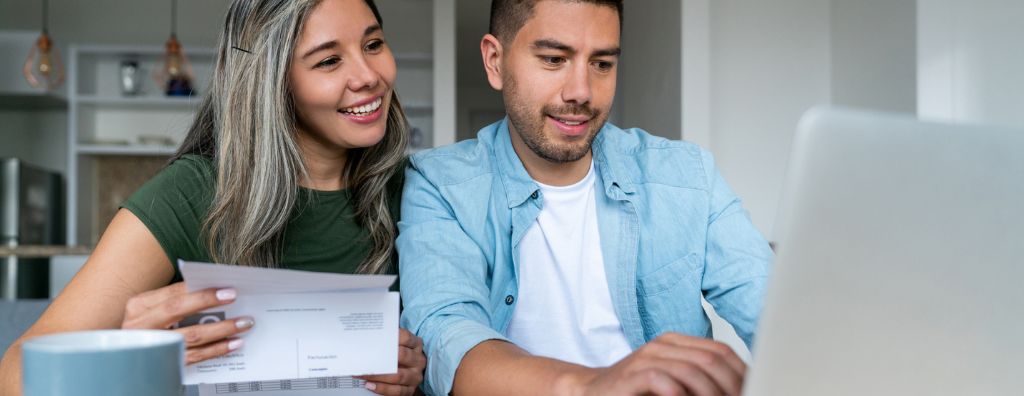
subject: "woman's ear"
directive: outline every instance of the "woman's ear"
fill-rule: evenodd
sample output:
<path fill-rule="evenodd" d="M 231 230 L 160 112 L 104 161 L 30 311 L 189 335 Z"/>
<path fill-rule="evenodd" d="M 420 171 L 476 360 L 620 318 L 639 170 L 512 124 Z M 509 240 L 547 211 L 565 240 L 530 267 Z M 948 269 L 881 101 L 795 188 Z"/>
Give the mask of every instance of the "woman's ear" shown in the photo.
<path fill-rule="evenodd" d="M 493 89 L 500 91 L 503 89 L 501 64 L 502 62 L 503 48 L 499 39 L 490 34 L 486 34 L 482 39 L 480 45 L 482 59 L 489 83 Z"/>

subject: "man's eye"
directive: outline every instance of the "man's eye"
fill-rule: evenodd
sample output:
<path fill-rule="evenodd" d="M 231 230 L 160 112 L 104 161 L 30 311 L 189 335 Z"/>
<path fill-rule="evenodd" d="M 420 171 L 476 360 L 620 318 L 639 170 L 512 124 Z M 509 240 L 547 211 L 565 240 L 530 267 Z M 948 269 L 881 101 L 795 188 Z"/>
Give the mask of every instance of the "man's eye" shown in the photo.
<path fill-rule="evenodd" d="M 565 58 L 561 57 L 547 56 L 540 56 L 541 60 L 546 64 L 553 65 L 560 65 L 564 63 L 565 63 Z"/>
<path fill-rule="evenodd" d="M 340 58 L 335 57 L 331 57 L 320 62 L 313 67 L 316 68 L 323 68 L 332 66 L 340 62 Z"/>
<path fill-rule="evenodd" d="M 614 62 L 604 61 L 597 61 L 599 62 L 595 62 L 595 65 L 598 70 L 603 71 L 608 71 L 612 70 L 614 66 Z"/>

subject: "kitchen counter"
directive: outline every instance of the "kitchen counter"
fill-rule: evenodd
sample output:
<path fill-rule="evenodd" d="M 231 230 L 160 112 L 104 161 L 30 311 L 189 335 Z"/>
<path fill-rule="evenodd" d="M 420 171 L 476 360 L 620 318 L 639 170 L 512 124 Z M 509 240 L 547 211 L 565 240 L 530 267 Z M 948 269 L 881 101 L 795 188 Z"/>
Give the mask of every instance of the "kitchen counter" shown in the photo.
<path fill-rule="evenodd" d="M 0 257 L 12 256 L 16 256 L 20 258 L 42 258 L 61 255 L 89 255 L 93 249 L 84 246 L 48 245 L 22 245 L 16 247 L 0 246 Z"/>

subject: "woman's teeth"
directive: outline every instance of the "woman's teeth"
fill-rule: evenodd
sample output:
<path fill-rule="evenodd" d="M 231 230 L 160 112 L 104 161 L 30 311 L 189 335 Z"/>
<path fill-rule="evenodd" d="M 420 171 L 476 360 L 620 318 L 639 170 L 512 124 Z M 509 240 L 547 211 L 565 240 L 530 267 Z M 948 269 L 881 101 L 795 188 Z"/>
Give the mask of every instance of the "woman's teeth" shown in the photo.
<path fill-rule="evenodd" d="M 381 106 L 382 102 L 382 98 L 378 98 L 371 103 L 364 105 L 341 109 L 340 112 L 347 114 L 355 115 L 359 116 L 363 116 L 371 114 L 377 110 Z"/>

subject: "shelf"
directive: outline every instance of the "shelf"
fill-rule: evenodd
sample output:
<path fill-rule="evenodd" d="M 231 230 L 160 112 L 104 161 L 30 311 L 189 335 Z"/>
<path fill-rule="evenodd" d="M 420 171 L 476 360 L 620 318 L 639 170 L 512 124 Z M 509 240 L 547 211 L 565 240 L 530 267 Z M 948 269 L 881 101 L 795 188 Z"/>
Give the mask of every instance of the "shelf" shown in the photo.
<path fill-rule="evenodd" d="M 23 245 L 14 247 L 4 246 L 0 246 L 0 257 L 5 257 L 16 256 L 22 258 L 48 258 L 52 256 L 65 255 L 87 255 L 91 254 L 91 248 L 83 246 L 47 245 Z"/>
<path fill-rule="evenodd" d="M 0 96 L 0 109 L 11 110 L 61 110 L 66 109 L 67 102 L 65 98 L 53 93 L 2 93 Z"/>
<path fill-rule="evenodd" d="M 177 150 L 176 146 L 131 145 L 111 145 L 89 144 L 80 144 L 77 148 L 78 153 L 84 155 L 108 155 L 131 156 L 172 156 Z"/>
<path fill-rule="evenodd" d="M 196 107 L 200 104 L 202 99 L 196 96 L 186 97 L 139 96 L 133 97 L 127 96 L 123 97 L 111 96 L 81 95 L 77 99 L 77 103 L 92 105 L 121 106 L 119 107 L 178 107 L 187 108 Z"/>

